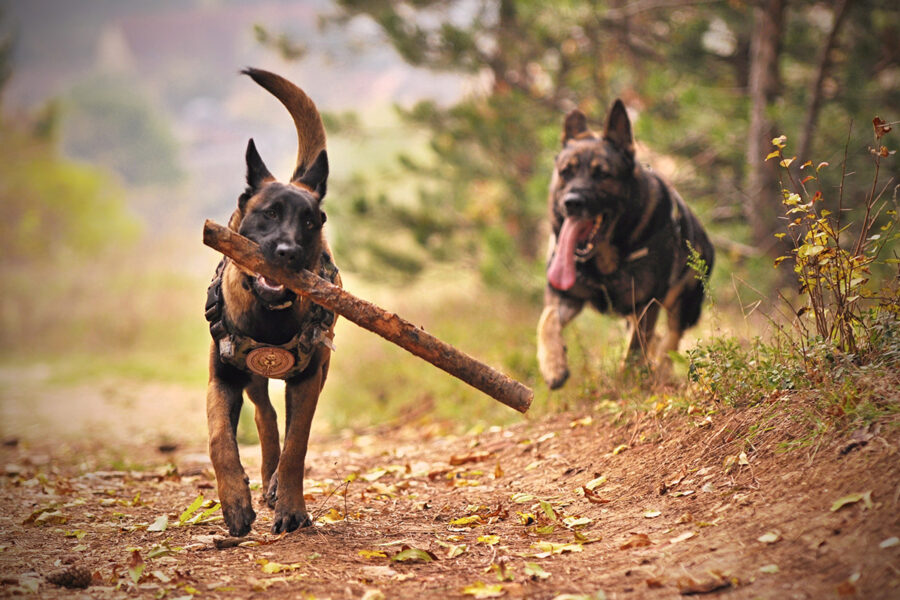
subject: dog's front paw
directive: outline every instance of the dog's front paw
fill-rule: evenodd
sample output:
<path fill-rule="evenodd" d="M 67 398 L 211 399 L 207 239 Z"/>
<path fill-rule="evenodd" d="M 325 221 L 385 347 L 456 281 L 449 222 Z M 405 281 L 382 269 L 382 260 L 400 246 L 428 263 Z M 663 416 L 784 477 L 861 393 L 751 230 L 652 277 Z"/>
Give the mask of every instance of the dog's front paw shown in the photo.
<path fill-rule="evenodd" d="M 222 509 L 225 522 L 228 527 L 230 535 L 236 537 L 242 537 L 248 534 L 256 517 L 256 514 L 252 507 L 249 491 L 238 499 L 226 500 L 222 498 Z"/>
<path fill-rule="evenodd" d="M 565 347 L 560 344 L 555 345 L 539 345 L 538 356 L 539 369 L 543 378 L 551 390 L 555 390 L 560 388 L 565 384 L 568 379 L 570 374 L 566 358 Z"/>
<path fill-rule="evenodd" d="M 562 387 L 568 379 L 570 374 L 568 368 L 564 368 L 563 371 L 552 374 L 543 373 L 544 378 L 550 390 L 556 390 Z"/>
<path fill-rule="evenodd" d="M 312 525 L 312 521 L 308 513 L 306 512 L 305 507 L 294 510 L 282 505 L 283 506 L 276 506 L 273 526 L 272 527 L 272 533 L 277 534 L 284 532 L 290 532 L 302 527 L 308 527 Z"/>

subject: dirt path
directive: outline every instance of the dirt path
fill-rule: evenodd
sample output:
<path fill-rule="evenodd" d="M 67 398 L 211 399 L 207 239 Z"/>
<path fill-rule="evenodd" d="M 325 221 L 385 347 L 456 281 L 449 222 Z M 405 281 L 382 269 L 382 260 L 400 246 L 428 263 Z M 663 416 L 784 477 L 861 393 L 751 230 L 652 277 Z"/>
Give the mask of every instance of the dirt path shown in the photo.
<path fill-rule="evenodd" d="M 66 436 L 66 445 L 26 428 L 28 436 L 7 440 L 0 498 L 0 594 L 40 597 L 245 598 L 673 598 L 688 593 L 733 598 L 900 598 L 900 461 L 897 423 L 823 436 L 788 452 L 782 446 L 805 436 L 802 399 L 784 398 L 751 411 L 722 411 L 712 415 L 646 415 L 627 421 L 599 412 L 566 415 L 460 437 L 446 436 L 439 425 L 425 421 L 315 441 L 308 460 L 307 491 L 317 526 L 280 537 L 268 533 L 273 513 L 260 504 L 252 533 L 238 546 L 229 545 L 217 513 L 192 505 L 198 497 L 215 498 L 215 486 L 202 441 L 192 433 L 172 443 L 133 431 L 153 432 L 153 424 L 130 415 L 131 444 L 123 442 L 119 459 L 111 459 L 108 447 Z M 75 593 L 47 582 L 48 573 L 77 566 L 90 576 L 90 587 Z M 258 477 L 258 448 L 241 450 L 250 475 Z"/>

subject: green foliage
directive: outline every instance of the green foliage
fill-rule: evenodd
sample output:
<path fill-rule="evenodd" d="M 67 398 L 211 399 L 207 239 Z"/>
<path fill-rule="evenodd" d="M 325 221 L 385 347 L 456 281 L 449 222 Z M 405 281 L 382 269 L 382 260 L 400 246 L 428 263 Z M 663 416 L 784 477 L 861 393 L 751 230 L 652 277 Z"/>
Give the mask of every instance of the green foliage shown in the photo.
<path fill-rule="evenodd" d="M 0 200 L 4 208 L 5 218 L 0 221 L 0 249 L 6 261 L 44 261 L 56 259 L 65 254 L 91 256 L 106 248 L 117 246 L 134 239 L 137 229 L 136 221 L 127 211 L 123 202 L 124 193 L 101 170 L 59 158 L 51 144 L 29 130 L 2 123 L 0 127 L 4 141 L 0 154 Z"/>
<path fill-rule="evenodd" d="M 401 244 L 400 252 L 422 258 L 453 256 L 471 261 L 492 284 L 519 291 L 539 289 L 548 179 L 564 113 L 578 105 L 599 129 L 610 102 L 618 96 L 640 114 L 633 125 L 638 139 L 673 159 L 666 170 L 683 175 L 676 185 L 701 215 L 712 206 L 731 219 L 729 237 L 740 240 L 748 235 L 741 217 L 744 197 L 739 191 L 746 173 L 746 146 L 749 117 L 748 91 L 753 6 L 746 3 L 683 4 L 650 7 L 608 2 L 515 2 L 511 0 L 384 2 L 338 0 L 343 13 L 332 19 L 340 23 L 359 17 L 369 18 L 408 64 L 434 71 L 477 76 L 477 90 L 451 104 L 426 101 L 399 111 L 405 123 L 428 133 L 429 149 L 398 157 L 398 170 L 383 179 L 371 178 L 360 194 L 379 200 L 386 213 L 401 205 L 404 219 L 378 225 L 380 233 L 396 236 L 412 231 L 412 245 Z M 822 122 L 859 120 L 868 106 L 890 105 L 898 90 L 895 67 L 880 59 L 899 9 L 894 4 L 872 0 L 851 6 L 830 56 L 821 112 Z M 769 116 L 783 130 L 795 134 L 810 111 L 810 92 L 818 71 L 817 57 L 829 36 L 833 9 L 820 4 L 789 4 L 783 40 L 781 89 Z M 812 120 L 812 153 L 834 147 L 840 133 L 830 127 L 817 128 Z M 421 183 L 416 202 L 397 192 L 396 182 L 411 176 Z M 395 255 L 381 255 L 372 262 L 409 266 Z"/>
<path fill-rule="evenodd" d="M 740 406 L 756 404 L 786 391 L 811 391 L 823 415 L 868 420 L 900 410 L 900 274 L 898 255 L 897 196 L 884 199 L 884 188 L 879 191 L 878 176 L 882 161 L 893 155 L 881 142 L 891 126 L 875 118 L 876 145 L 870 152 L 874 160 L 873 181 L 864 204 L 855 210 L 846 209 L 839 200 L 834 211 L 824 208 L 826 201 L 821 189 L 811 193 L 806 186 L 819 182 L 819 173 L 828 163 L 805 163 L 799 172 L 814 171 L 795 184 L 798 191 L 783 190 L 789 233 L 776 235 L 792 239 L 793 252 L 776 260 L 776 265 L 791 264 L 799 287 L 799 299 L 793 301 L 782 293 L 781 298 L 790 308 L 792 330 L 776 324 L 778 334 L 773 341 L 756 340 L 746 348 L 733 338 L 715 338 L 689 351 L 689 377 L 714 400 Z M 772 140 L 776 148 L 767 158 L 778 159 L 792 182 L 792 158 L 785 158 L 786 136 Z M 840 198 L 849 193 L 842 185 L 836 192 Z"/>

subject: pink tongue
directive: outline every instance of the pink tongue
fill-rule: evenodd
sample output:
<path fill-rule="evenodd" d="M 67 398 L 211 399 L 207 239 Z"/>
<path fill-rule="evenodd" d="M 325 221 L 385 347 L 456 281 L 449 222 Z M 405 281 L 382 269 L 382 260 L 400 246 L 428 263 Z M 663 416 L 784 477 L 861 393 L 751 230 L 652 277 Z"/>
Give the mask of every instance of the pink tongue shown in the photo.
<path fill-rule="evenodd" d="M 575 247 L 579 238 L 592 223 L 588 220 L 583 220 L 571 218 L 567 218 L 563 223 L 559 234 L 555 251 L 547 272 L 548 280 L 553 287 L 560 290 L 568 290 L 574 285 L 576 277 L 575 264 Z"/>

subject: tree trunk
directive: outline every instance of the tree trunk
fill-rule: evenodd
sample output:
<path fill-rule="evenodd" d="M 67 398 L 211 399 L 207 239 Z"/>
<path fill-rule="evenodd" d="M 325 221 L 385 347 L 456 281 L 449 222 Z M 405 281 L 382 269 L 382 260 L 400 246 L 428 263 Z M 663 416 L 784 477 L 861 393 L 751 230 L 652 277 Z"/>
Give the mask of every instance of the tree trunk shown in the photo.
<path fill-rule="evenodd" d="M 745 213 L 750 224 L 754 241 L 759 249 L 770 254 L 775 248 L 773 233 L 778 227 L 777 214 L 781 196 L 778 184 L 777 162 L 764 160 L 771 148 L 771 140 L 775 135 L 774 124 L 767 113 L 771 104 L 779 95 L 780 85 L 778 64 L 786 0 L 761 0 L 754 8 L 754 25 L 750 49 L 749 95 L 751 102 L 751 108 L 747 147 L 747 161 L 749 168 L 745 199 Z"/>
<path fill-rule="evenodd" d="M 798 153 L 800 164 L 811 159 L 810 150 L 815 134 L 818 117 L 821 105 L 824 81 L 831 64 L 830 56 L 833 49 L 836 45 L 838 34 L 844 22 L 851 0 L 840 0 L 835 8 L 832 27 L 819 55 L 817 73 L 807 108 L 806 118 L 802 134 L 802 139 Z"/>

